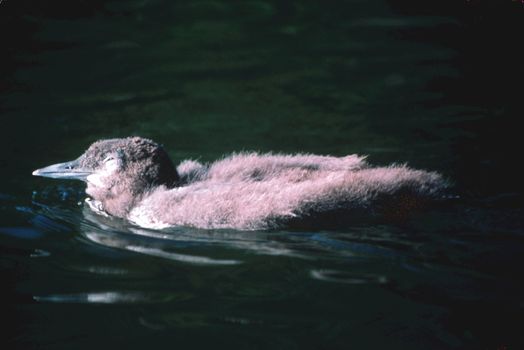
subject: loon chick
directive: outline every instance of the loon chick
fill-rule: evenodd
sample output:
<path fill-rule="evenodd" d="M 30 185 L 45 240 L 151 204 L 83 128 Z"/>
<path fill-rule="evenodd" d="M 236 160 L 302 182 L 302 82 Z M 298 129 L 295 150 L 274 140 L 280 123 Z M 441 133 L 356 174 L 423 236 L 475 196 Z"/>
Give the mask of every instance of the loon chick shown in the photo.
<path fill-rule="evenodd" d="M 351 213 L 361 212 L 370 213 L 394 213 L 401 209 L 408 211 L 424 200 L 440 198 L 448 183 L 438 173 L 411 169 L 403 165 L 394 165 L 386 167 L 370 167 L 362 156 L 354 155 L 338 157 L 303 154 L 290 155 L 247 153 L 236 153 L 207 165 L 191 160 L 183 161 L 176 169 L 163 147 L 151 140 L 139 137 L 129 138 L 101 140 L 94 143 L 77 160 L 53 165 L 33 171 L 33 175 L 61 179 L 80 179 L 87 183 L 86 193 L 90 196 L 86 201 L 92 209 L 99 213 L 126 219 L 139 226 L 155 229 L 160 229 L 175 226 L 189 226 L 201 228 L 231 228 L 249 230 L 274 228 L 282 223 L 294 222 L 332 212 L 351 218 Z"/>

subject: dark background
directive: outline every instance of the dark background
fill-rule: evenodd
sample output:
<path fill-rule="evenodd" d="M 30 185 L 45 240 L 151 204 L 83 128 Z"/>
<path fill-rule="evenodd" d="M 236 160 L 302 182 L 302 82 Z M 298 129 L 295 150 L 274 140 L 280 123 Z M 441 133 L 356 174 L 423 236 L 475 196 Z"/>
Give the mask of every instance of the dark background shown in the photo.
<path fill-rule="evenodd" d="M 0 297 L 5 325 L 1 336 L 11 348 L 88 348 L 105 338 L 106 346 L 146 347 L 154 338 L 165 345 L 207 346 L 221 340 L 233 347 L 250 344 L 260 348 L 278 347 L 344 348 L 351 339 L 360 349 L 371 345 L 394 348 L 417 348 L 517 349 L 524 345 L 522 338 L 522 230 L 523 184 L 520 169 L 522 146 L 524 5 L 518 1 L 196 1 L 43 1 L 5 0 L 0 3 L 0 227 L 25 227 L 13 237 L 2 233 Z M 57 224 L 32 206 L 34 199 L 68 208 L 78 201 L 81 185 L 58 185 L 31 177 L 32 169 L 77 157 L 94 139 L 140 135 L 163 143 L 176 162 L 187 157 L 208 161 L 232 151 L 249 150 L 334 154 L 366 153 L 373 164 L 408 162 L 411 166 L 439 171 L 454 183 L 453 193 L 460 197 L 458 207 L 451 208 L 444 220 L 431 220 L 407 239 L 410 246 L 420 245 L 414 270 L 408 273 L 387 255 L 357 267 L 386 266 L 395 281 L 384 290 L 374 286 L 365 291 L 338 286 L 312 284 L 305 272 L 310 263 L 251 257 L 245 270 L 201 270 L 126 256 L 125 264 L 149 277 L 120 283 L 154 293 L 169 284 L 176 291 L 195 288 L 196 302 L 180 305 L 205 318 L 188 320 L 164 313 L 180 304 L 114 307 L 35 303 L 33 295 L 68 293 L 76 283 L 78 291 L 109 288 L 112 282 L 70 269 L 77 264 L 119 262 L 122 255 L 69 238 L 78 234 L 74 225 L 63 233 Z M 262 318 L 266 325 L 237 332 L 230 327 L 216 328 L 212 321 L 228 312 Z M 156 316 L 168 326 L 167 332 L 127 334 L 134 313 Z M 459 341 L 454 342 L 430 328 L 416 328 L 416 322 L 440 325 Z M 35 248 L 52 251 L 52 263 L 28 258 Z M 348 326 L 347 320 L 356 308 L 355 319 L 363 316 L 370 326 Z M 326 268 L 345 269 L 345 260 L 332 260 L 319 264 Z M 175 286 L 173 269 L 192 280 Z M 388 247 L 402 256 L 404 247 L 402 240 Z M 427 261 L 440 268 L 425 271 Z M 373 331 L 384 328 L 383 337 L 375 337 Z M 382 311 L 392 305 L 399 305 L 391 312 Z M 350 295 L 356 303 L 342 301 Z M 241 254 L 225 249 L 222 254 Z M 197 326 L 207 320 L 211 327 Z"/>
<path fill-rule="evenodd" d="M 523 69 L 523 52 L 521 44 L 524 22 L 523 5 L 518 1 L 469 1 L 386 1 L 393 14 L 421 18 L 439 16 L 455 21 L 441 25 L 388 28 L 388 34 L 402 40 L 431 44 L 452 50 L 453 55 L 445 60 L 446 65 L 456 71 L 452 76 L 436 76 L 424 82 L 421 88 L 439 97 L 417 103 L 427 104 L 427 108 L 450 105 L 477 106 L 478 110 L 471 120 L 444 120 L 440 126 L 461 131 L 460 137 L 450 140 L 451 157 L 456 156 L 447 171 L 464 188 L 473 193 L 523 193 L 519 172 L 515 171 L 513 164 L 518 161 L 521 148 L 520 123 L 524 110 L 521 102 Z M 57 127 L 42 133 L 39 127 L 48 123 L 56 111 L 48 106 L 56 101 L 42 101 L 43 97 L 35 96 L 30 104 L 39 104 L 48 110 L 35 107 L 40 113 L 34 113 L 21 125 L 8 114 L 15 109 L 29 109 L 23 102 L 9 103 L 13 94 L 37 91 L 50 83 L 35 79 L 33 84 L 17 80 L 17 73 L 28 67 L 41 64 L 31 56 L 51 50 L 63 50 L 79 44 L 71 40 L 40 40 L 38 34 L 49 20 L 76 20 L 101 16 L 118 19 L 133 15 L 133 11 L 140 11 L 124 2 L 113 2 L 114 6 L 105 6 L 106 1 L 2 1 L 0 15 L 0 35 L 2 46 L 0 73 L 3 153 L 20 152 L 20 158 L 32 150 L 32 142 L 27 142 L 28 137 L 36 143 L 43 143 L 66 132 L 87 133 L 92 125 L 74 130 Z M 304 21 L 314 27 L 336 32 L 337 25 L 360 15 L 373 16 L 373 5 L 357 1 L 267 1 L 275 10 L 274 15 L 254 24 L 263 26 L 258 35 L 273 35 L 271 28 L 287 21 Z M 168 13 L 162 13 L 163 2 L 154 2 L 145 8 L 153 13 L 150 18 L 151 32 L 162 33 L 162 24 L 171 20 Z M 415 141 L 443 137 L 433 131 L 420 128 L 407 135 Z M 408 96 L 402 101 L 385 101 L 402 111 L 410 102 Z M 71 62 L 72 69 L 64 74 L 78 70 L 100 68 Z M 251 71 L 231 73 L 248 80 L 253 76 Z M 2 155 L 2 174 L 14 164 L 6 164 L 7 156 Z M 443 62 L 429 59 L 417 63 L 429 66 Z M 61 86 L 61 89 L 81 89 L 81 86 Z M 217 44 L 217 49 L 227 53 L 228 48 Z M 366 77 L 352 76 L 345 79 L 365 79 Z M 108 81 L 98 80 L 98 85 L 104 86 Z M 282 52 L 281 61 L 286 61 L 286 52 Z M 26 142 L 19 142 L 22 135 L 26 135 Z M 296 46 L 308 45 L 307 39 Z M 203 16 L 214 16 L 211 11 Z M 312 101 L 320 104 L 330 101 Z M 180 20 L 174 15 L 172 21 Z M 94 86 L 85 86 L 88 91 Z M 53 74 L 61 74 L 57 69 Z M 370 111 L 374 106 L 366 106 Z M 105 78 L 112 79 L 108 73 Z"/>

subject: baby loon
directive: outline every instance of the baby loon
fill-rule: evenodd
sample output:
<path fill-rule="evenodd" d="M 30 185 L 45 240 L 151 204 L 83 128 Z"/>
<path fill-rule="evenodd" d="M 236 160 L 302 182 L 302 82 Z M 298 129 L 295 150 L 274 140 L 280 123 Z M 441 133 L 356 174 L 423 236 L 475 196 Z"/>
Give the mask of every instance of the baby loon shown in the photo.
<path fill-rule="evenodd" d="M 80 179 L 87 183 L 86 193 L 90 196 L 86 201 L 93 210 L 101 214 L 124 218 L 141 227 L 159 229 L 175 226 L 190 226 L 200 228 L 230 228 L 248 230 L 275 228 L 284 223 L 295 222 L 327 213 L 334 213 L 338 216 L 351 217 L 352 213 L 395 213 L 398 208 L 409 211 L 425 200 L 440 198 L 448 183 L 437 173 L 411 169 L 403 165 L 394 165 L 386 167 L 371 167 L 365 162 L 364 157 L 353 155 L 338 157 L 303 154 L 290 155 L 247 153 L 236 153 L 207 165 L 191 160 L 184 161 L 175 168 L 164 148 L 151 140 L 139 137 L 128 138 L 101 140 L 94 143 L 77 160 L 53 165 L 33 171 L 33 175 L 61 179 Z"/>

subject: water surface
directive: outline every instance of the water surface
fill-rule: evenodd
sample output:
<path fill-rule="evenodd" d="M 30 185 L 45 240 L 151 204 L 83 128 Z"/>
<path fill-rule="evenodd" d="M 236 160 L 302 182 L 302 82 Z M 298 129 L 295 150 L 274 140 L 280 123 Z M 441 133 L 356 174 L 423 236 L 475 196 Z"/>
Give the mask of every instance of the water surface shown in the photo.
<path fill-rule="evenodd" d="M 524 319 L 522 180 L 514 165 L 520 159 L 521 139 L 517 121 L 524 113 L 516 83 L 523 82 L 522 55 L 517 48 L 522 30 L 522 4 L 509 1 L 494 7 L 477 1 L 423 5 L 401 1 L 301 1 L 99 1 L 73 3 L 58 1 L 48 4 L 8 1 L 0 3 L 0 34 L 6 48 L 1 61 L 0 113 L 0 270 L 2 274 L 1 302 L 7 324 L 1 348 L 37 349 L 140 348 L 146 347 L 274 349 L 520 349 L 524 344 L 521 330 Z M 209 161 L 233 151 L 307 152 L 332 155 L 367 154 L 372 164 L 407 163 L 414 167 L 438 171 L 452 181 L 455 199 L 401 223 L 362 223 L 330 230 L 311 229 L 253 232 L 184 228 L 161 231 L 142 230 L 120 220 L 96 216 L 83 206 L 83 184 L 31 177 L 32 169 L 75 158 L 95 139 L 131 135 L 147 136 L 163 144 L 176 162 L 188 158 Z"/>

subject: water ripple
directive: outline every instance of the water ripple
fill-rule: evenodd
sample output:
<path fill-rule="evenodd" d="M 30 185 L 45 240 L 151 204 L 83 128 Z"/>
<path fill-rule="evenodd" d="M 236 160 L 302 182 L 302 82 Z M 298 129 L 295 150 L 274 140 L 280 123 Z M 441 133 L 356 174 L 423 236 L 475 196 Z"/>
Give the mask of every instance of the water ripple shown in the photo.
<path fill-rule="evenodd" d="M 314 279 L 323 281 L 341 283 L 358 285 L 356 284 L 384 284 L 388 282 L 387 276 L 372 274 L 368 274 L 352 273 L 338 270 L 326 269 L 312 269 L 310 272 L 310 276 Z"/>
<path fill-rule="evenodd" d="M 95 232 L 85 232 L 84 236 L 93 242 L 112 247 L 140 253 L 152 256 L 159 257 L 181 262 L 193 264 L 212 265 L 234 265 L 242 263 L 240 260 L 221 259 L 217 259 L 201 256 L 183 254 L 167 251 L 163 249 L 154 247 L 148 247 L 144 245 L 133 244 L 130 240 L 116 235 L 110 236 Z"/>
<path fill-rule="evenodd" d="M 82 303 L 105 304 L 120 304 L 143 303 L 161 303 L 170 301 L 178 296 L 176 295 L 153 293 L 129 292 L 113 291 L 109 291 L 105 292 L 80 293 L 70 294 L 55 294 L 40 296 L 34 296 L 33 299 L 38 302 L 59 303 Z M 183 296 L 177 299 L 187 299 L 189 296 Z"/>

